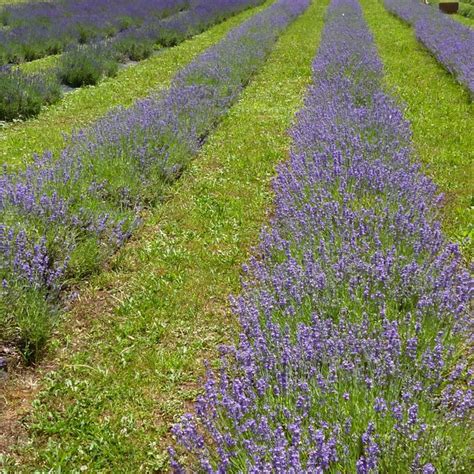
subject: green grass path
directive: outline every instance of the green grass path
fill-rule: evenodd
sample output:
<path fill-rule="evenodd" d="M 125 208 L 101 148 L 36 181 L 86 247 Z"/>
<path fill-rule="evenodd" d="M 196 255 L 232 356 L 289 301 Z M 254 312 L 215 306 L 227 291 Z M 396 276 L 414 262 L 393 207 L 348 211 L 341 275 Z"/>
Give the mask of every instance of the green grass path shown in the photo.
<path fill-rule="evenodd" d="M 45 363 L 58 367 L 43 385 L 43 391 L 36 402 L 27 442 L 19 459 L 23 468 L 76 473 L 83 466 L 90 472 L 131 472 L 161 470 L 166 468 L 166 448 L 170 442 L 169 427 L 190 405 L 199 388 L 196 381 L 203 372 L 203 360 L 209 358 L 215 363 L 217 345 L 235 335 L 235 323 L 228 313 L 228 294 L 239 291 L 240 266 L 247 258 L 271 207 L 272 195 L 269 184 L 277 163 L 286 159 L 290 143 L 287 131 L 302 103 L 305 90 L 311 79 L 311 64 L 319 39 L 327 0 L 316 0 L 307 12 L 294 22 L 280 39 L 264 68 L 247 87 L 242 97 L 211 136 L 200 155 L 171 190 L 172 195 L 148 220 L 141 234 L 123 249 L 107 271 L 88 284 L 53 344 L 57 348 L 57 357 Z"/>
<path fill-rule="evenodd" d="M 27 121 L 9 124 L 0 129 L 0 164 L 19 165 L 30 159 L 33 153 L 39 153 L 45 150 L 58 151 L 64 144 L 64 135 L 75 129 L 83 127 L 102 116 L 112 107 L 121 105 L 126 107 L 131 105 L 135 99 L 145 96 L 153 89 L 168 86 L 175 73 L 207 48 L 221 40 L 227 32 L 274 1 L 269 0 L 262 6 L 244 11 L 173 48 L 166 48 L 159 54 L 130 67 L 120 70 L 115 78 L 107 78 L 96 86 L 82 87 L 67 95 L 58 103 L 44 109 L 38 117 Z M 48 63 L 55 61 L 55 56 L 39 60 Z"/>
<path fill-rule="evenodd" d="M 474 28 L 474 19 L 472 18 L 465 17 L 459 14 L 456 14 L 452 15 L 452 18 L 461 23 L 472 28 Z"/>
<path fill-rule="evenodd" d="M 449 237 L 461 243 L 467 256 L 472 255 L 472 247 L 467 239 L 470 235 L 472 246 L 473 229 L 472 225 L 473 219 L 474 170 L 473 166 L 474 150 L 474 105 L 470 102 L 468 92 L 443 68 L 415 38 L 412 28 L 387 12 L 380 0 L 360 0 L 367 21 L 374 35 L 376 44 L 384 66 L 387 87 L 406 105 L 405 116 L 411 123 L 415 147 L 426 172 L 446 195 L 446 206 L 442 216 Z"/>
<path fill-rule="evenodd" d="M 17 67 L 21 70 L 26 73 L 35 73 L 45 71 L 49 69 L 53 69 L 58 64 L 61 54 L 57 54 L 55 55 L 51 55 L 41 58 L 27 62 L 20 63 Z"/>

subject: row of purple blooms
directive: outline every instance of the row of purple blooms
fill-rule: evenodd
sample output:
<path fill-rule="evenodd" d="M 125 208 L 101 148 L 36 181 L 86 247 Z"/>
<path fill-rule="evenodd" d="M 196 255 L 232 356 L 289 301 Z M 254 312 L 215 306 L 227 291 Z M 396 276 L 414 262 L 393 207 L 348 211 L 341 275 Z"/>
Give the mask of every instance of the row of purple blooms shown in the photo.
<path fill-rule="evenodd" d="M 410 24 L 414 27 L 417 39 L 430 51 L 445 68 L 458 78 L 460 82 L 466 86 L 470 93 L 474 95 L 474 30 L 444 15 L 437 9 L 416 0 L 384 0 L 384 4 L 389 11 Z"/>
<path fill-rule="evenodd" d="M 189 7 L 191 2 L 196 4 L 196 0 L 136 0 L 132 2 L 124 0 L 66 0 L 62 1 L 48 1 L 5 5 L 0 12 L 0 19 L 6 27 L 0 30 L 0 59 L 3 63 L 31 60 L 51 54 L 56 54 L 72 44 L 83 43 L 112 36 L 128 28 L 140 25 L 147 21 L 153 22 Z M 198 0 L 203 4 L 208 0 Z"/>
<path fill-rule="evenodd" d="M 244 9 L 262 4 L 266 0 L 222 0 L 218 1 L 202 0 L 190 0 L 188 8 L 159 22 L 146 20 L 138 27 L 128 29 L 118 34 L 115 40 L 117 42 L 123 41 L 129 39 L 146 40 L 156 43 L 160 43 L 166 46 L 176 44 L 189 37 L 202 31 L 212 25 Z"/>
<path fill-rule="evenodd" d="M 206 137 L 237 98 L 250 79 L 262 66 L 281 32 L 307 7 L 309 0 L 279 0 L 271 6 L 234 29 L 219 43 L 205 52 L 177 74 L 169 90 L 155 93 L 137 102 L 129 109 L 117 108 L 87 130 L 76 132 L 58 156 L 48 152 L 34 158 L 34 162 L 19 172 L 4 171 L 0 178 L 0 278 L 3 282 L 0 292 L 0 307 L 11 314 L 6 320 L 10 327 L 0 331 L 3 338 L 10 333 L 28 333 L 18 325 L 27 323 L 33 307 L 43 306 L 41 318 L 36 314 L 35 320 L 50 318 L 49 310 L 68 281 L 79 278 L 91 271 L 128 238 L 139 222 L 142 209 L 161 201 L 163 188 L 179 176 L 186 165 L 197 153 Z"/>
<path fill-rule="evenodd" d="M 64 52 L 55 66 L 40 73 L 32 74 L 23 72 L 12 65 L 0 66 L 0 120 L 9 121 L 20 118 L 25 119 L 39 114 L 43 106 L 57 102 L 61 97 L 60 82 L 73 87 L 80 87 L 84 85 L 94 85 L 105 76 L 112 76 L 116 74 L 119 62 L 138 61 L 148 58 L 158 46 L 166 47 L 175 45 L 248 8 L 262 4 L 265 0 L 220 0 L 214 3 L 207 0 L 193 0 L 185 5 L 189 7 L 162 20 L 157 19 L 156 15 L 150 15 L 137 26 L 131 26 L 116 34 L 110 39 L 97 39 L 87 44 L 72 44 Z M 33 44 L 35 48 L 42 48 L 42 43 L 34 38 L 30 41 L 27 36 L 22 37 L 22 41 Z M 57 34 L 56 27 L 52 33 Z M 28 26 L 34 30 L 34 25 Z M 8 48 L 8 42 L 4 46 Z"/>
<path fill-rule="evenodd" d="M 469 313 L 470 281 L 457 247 L 444 239 L 435 215 L 442 198 L 414 160 L 410 128 L 395 101 L 382 90 L 383 69 L 357 0 L 333 0 L 328 9 L 319 51 L 313 64 L 314 80 L 292 132 L 293 144 L 289 161 L 280 166 L 274 182 L 275 210 L 269 226 L 263 230 L 256 256 L 244 268 L 242 295 L 231 299 L 234 312 L 242 327 L 237 344 L 223 347 L 219 370 L 208 369 L 203 394 L 196 403 L 195 414 L 188 414 L 172 429 L 178 444 L 169 451 L 174 472 L 243 473 L 402 472 L 429 473 L 468 472 L 470 459 L 469 420 L 473 406 L 473 370 L 466 360 L 463 343 L 472 335 L 473 321 Z"/>

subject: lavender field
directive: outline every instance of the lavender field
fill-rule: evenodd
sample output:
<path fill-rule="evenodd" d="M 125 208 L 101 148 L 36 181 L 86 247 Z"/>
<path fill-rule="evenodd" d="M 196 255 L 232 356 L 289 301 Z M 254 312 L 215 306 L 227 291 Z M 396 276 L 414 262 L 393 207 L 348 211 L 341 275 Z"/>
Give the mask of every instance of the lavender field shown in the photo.
<path fill-rule="evenodd" d="M 474 394 L 472 279 L 474 116 L 474 34 L 471 28 L 417 0 L 98 0 L 29 1 L 0 4 L 0 148 L 4 146 L 0 188 L 0 463 L 1 472 L 352 473 L 469 473 L 474 465 L 472 449 Z"/>

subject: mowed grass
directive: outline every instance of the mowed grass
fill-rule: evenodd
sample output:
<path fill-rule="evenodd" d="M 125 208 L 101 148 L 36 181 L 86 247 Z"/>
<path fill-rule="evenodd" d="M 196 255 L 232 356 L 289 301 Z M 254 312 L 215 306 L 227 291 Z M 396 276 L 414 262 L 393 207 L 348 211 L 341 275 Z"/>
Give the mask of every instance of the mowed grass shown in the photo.
<path fill-rule="evenodd" d="M 203 374 L 205 358 L 216 364 L 216 347 L 236 335 L 235 322 L 228 312 L 228 294 L 239 291 L 240 266 L 247 258 L 271 207 L 272 197 L 270 183 L 276 164 L 287 158 L 290 141 L 287 131 L 302 103 L 305 90 L 311 79 L 311 65 L 319 40 L 327 0 L 317 0 L 281 37 L 263 70 L 247 87 L 240 100 L 209 139 L 202 152 L 172 189 L 169 199 L 149 217 L 141 234 L 118 254 L 109 269 L 90 283 L 74 306 L 68 322 L 59 330 L 53 345 L 58 348 L 56 359 L 46 360 L 46 366 L 53 365 L 57 368 L 45 381 L 28 424 L 28 439 L 16 452 L 17 466 L 10 464 L 13 472 L 20 467 L 26 471 L 78 472 L 81 468 L 93 472 L 115 472 L 162 471 L 167 469 L 166 447 L 171 443 L 170 427 L 189 406 L 199 390 L 198 377 Z"/>
<path fill-rule="evenodd" d="M 463 16 L 459 14 L 456 14 L 452 15 L 452 18 L 459 22 L 464 24 L 469 27 L 474 28 L 474 19 Z"/>
<path fill-rule="evenodd" d="M 0 0 L 0 6 L 5 5 L 20 3 L 23 3 L 29 1 L 31 0 Z"/>
<path fill-rule="evenodd" d="M 46 71 L 51 70 L 56 67 L 61 56 L 60 54 L 55 54 L 57 55 L 52 55 L 42 58 L 27 62 L 19 64 L 17 67 L 22 71 L 26 73 L 33 73 Z"/>
<path fill-rule="evenodd" d="M 56 152 L 64 146 L 64 135 L 75 129 L 82 128 L 102 116 L 113 106 L 130 106 L 135 100 L 148 94 L 152 89 L 167 87 L 176 72 L 209 47 L 219 41 L 231 29 L 270 4 L 273 0 L 269 0 L 261 6 L 244 11 L 175 47 L 163 49 L 159 54 L 130 67 L 120 70 L 116 77 L 106 79 L 96 86 L 80 88 L 67 95 L 56 104 L 45 108 L 37 118 L 23 122 L 12 123 L 0 128 L 0 164 L 7 164 L 11 166 L 20 166 L 29 161 L 34 153 L 40 153 L 45 150 Z M 54 64 L 56 57 L 37 60 L 44 66 Z M 40 70 L 39 63 L 23 68 L 34 70 Z"/>
<path fill-rule="evenodd" d="M 379 0 L 361 0 L 366 19 L 374 35 L 378 50 L 384 65 L 387 88 L 405 104 L 405 116 L 411 123 L 414 142 L 418 156 L 424 166 L 424 170 L 446 195 L 445 200 L 445 207 L 441 215 L 448 238 L 460 243 L 467 258 L 472 257 L 473 220 L 474 170 L 473 166 L 474 150 L 474 107 L 466 90 L 436 60 L 416 39 L 411 27 L 388 13 Z"/>

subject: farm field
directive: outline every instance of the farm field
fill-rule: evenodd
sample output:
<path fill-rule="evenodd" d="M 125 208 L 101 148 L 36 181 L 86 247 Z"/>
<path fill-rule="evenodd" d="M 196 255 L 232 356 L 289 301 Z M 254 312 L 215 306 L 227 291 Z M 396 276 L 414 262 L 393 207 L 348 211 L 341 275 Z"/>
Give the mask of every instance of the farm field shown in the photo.
<path fill-rule="evenodd" d="M 272 472 L 437 473 L 470 472 L 473 410 L 472 319 L 472 277 L 474 118 L 474 32 L 468 24 L 414 0 L 156 0 L 153 17 L 121 0 L 100 10 L 113 25 L 124 25 L 122 10 L 135 22 L 105 34 L 106 22 L 93 23 L 101 0 L 92 5 L 85 24 L 72 15 L 61 41 L 76 41 L 85 25 L 97 38 L 36 59 L 7 64 L 1 107 L 27 83 L 56 88 L 68 55 L 96 50 L 108 61 L 123 35 L 148 56 L 122 62 L 115 73 L 91 85 L 62 89 L 60 99 L 46 103 L 34 114 L 1 123 L 0 234 L 0 466 L 1 472 Z"/>

